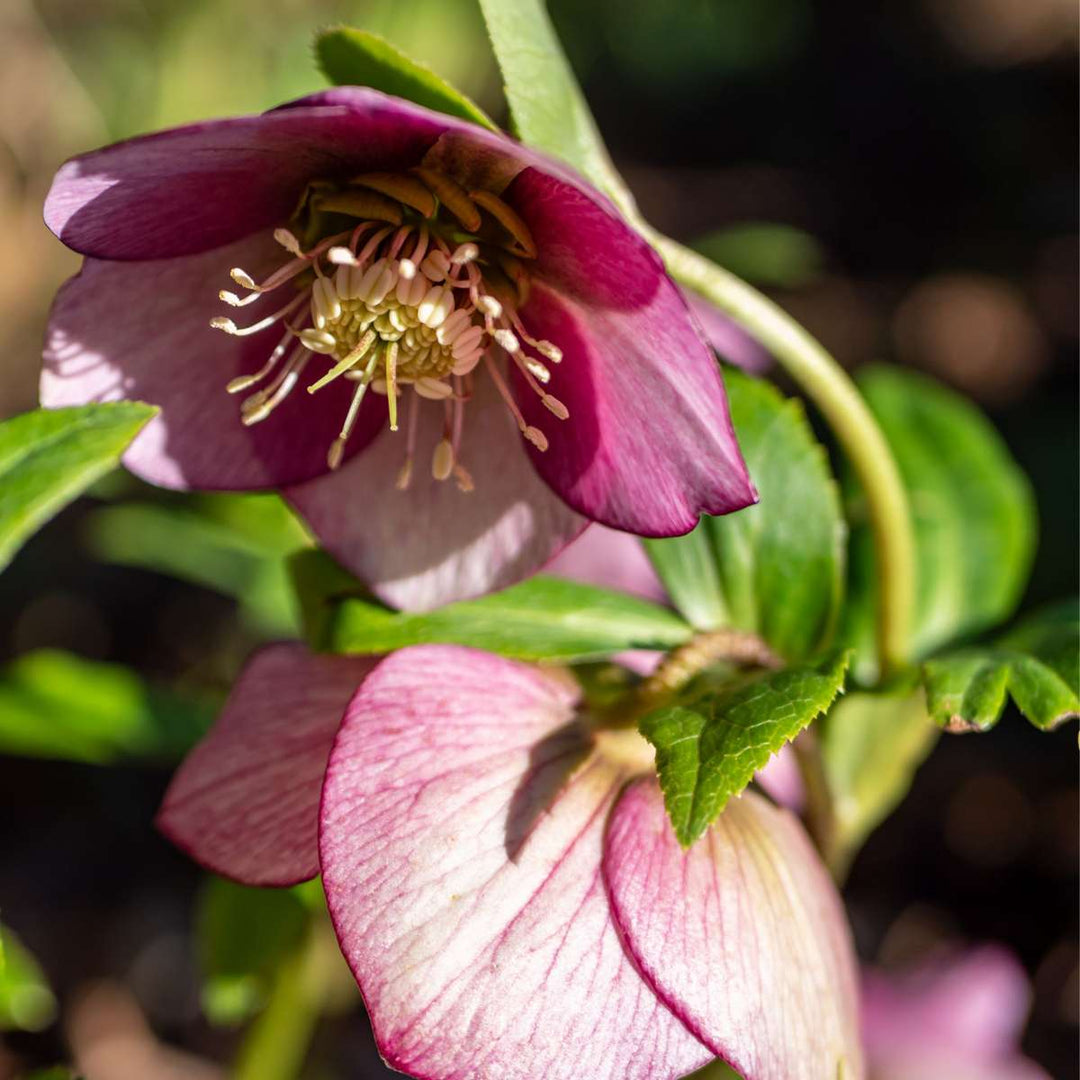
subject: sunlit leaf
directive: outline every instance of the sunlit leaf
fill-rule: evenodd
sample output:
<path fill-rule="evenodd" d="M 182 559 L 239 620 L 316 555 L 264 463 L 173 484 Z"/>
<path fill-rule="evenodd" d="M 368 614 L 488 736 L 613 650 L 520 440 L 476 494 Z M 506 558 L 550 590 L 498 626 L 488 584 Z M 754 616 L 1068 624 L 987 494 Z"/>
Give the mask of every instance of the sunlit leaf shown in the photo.
<path fill-rule="evenodd" d="M 762 497 L 757 505 L 724 517 L 706 517 L 688 536 L 646 542 L 647 551 L 675 604 L 696 627 L 704 629 L 733 628 L 759 634 L 776 652 L 790 660 L 802 660 L 828 643 L 838 617 L 843 590 L 845 529 L 838 493 L 823 449 L 813 436 L 799 401 L 782 397 L 771 385 L 730 369 L 725 375 L 736 432 L 752 478 Z"/>
<path fill-rule="evenodd" d="M 619 593 L 562 579 L 537 576 L 503 591 L 422 614 L 397 613 L 364 596 L 357 584 L 319 552 L 302 552 L 291 561 L 309 640 L 319 650 L 348 653 L 383 653 L 423 642 L 467 645 L 517 659 L 575 661 L 601 658 L 626 649 L 668 649 L 683 643 L 691 636 L 691 628 L 679 616 L 658 605 Z"/>
<path fill-rule="evenodd" d="M 641 732 L 656 749 L 657 768 L 668 814 L 680 843 L 687 848 L 715 821 L 730 798 L 740 793 L 774 753 L 794 737 L 816 717 L 827 710 L 842 689 L 848 662 L 848 654 L 839 654 L 814 667 L 800 667 L 747 677 L 688 706 L 674 705 L 652 712 L 639 723 Z"/>
<path fill-rule="evenodd" d="M 94 482 L 117 465 L 123 451 L 156 410 L 135 401 L 52 410 L 36 410 L 0 423 L 0 569 L 4 568 L 25 540 Z"/>
<path fill-rule="evenodd" d="M 40 1031 L 49 1026 L 56 1017 L 57 1005 L 55 997 L 38 962 L 8 927 L 0 925 L 0 1030 Z"/>
<path fill-rule="evenodd" d="M 339 27 L 318 33 L 315 45 L 318 62 L 327 79 L 333 84 L 365 86 L 412 101 L 425 107 L 470 121 L 493 130 L 498 128 L 478 106 L 427 67 L 409 58 L 380 36 L 358 29 Z"/>
<path fill-rule="evenodd" d="M 209 727 L 215 703 L 148 685 L 134 672 L 120 665 L 91 661 L 57 650 L 39 650 L 16 659 L 0 675 L 0 753 L 99 764 L 138 758 L 171 761 L 179 758 Z"/>

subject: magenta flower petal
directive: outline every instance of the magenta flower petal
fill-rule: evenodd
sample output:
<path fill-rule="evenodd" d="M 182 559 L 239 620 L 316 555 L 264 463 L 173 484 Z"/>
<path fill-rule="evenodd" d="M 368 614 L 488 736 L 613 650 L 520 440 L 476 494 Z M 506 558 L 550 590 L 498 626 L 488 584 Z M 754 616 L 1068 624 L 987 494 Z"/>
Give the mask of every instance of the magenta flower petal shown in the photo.
<path fill-rule="evenodd" d="M 357 107 L 331 106 L 277 110 L 266 114 L 204 122 L 128 140 L 70 160 L 58 171 L 45 204 L 45 223 L 68 246 L 85 255 L 110 259 L 154 259 L 195 253 L 228 244 L 254 232 L 270 229 L 288 219 L 305 184 L 314 177 L 346 175 L 366 170 L 404 168 L 418 161 L 450 123 L 425 110 L 372 91 L 353 91 Z"/>
<path fill-rule="evenodd" d="M 666 604 L 667 594 L 640 542 L 635 536 L 595 524 L 590 526 L 545 567 L 545 572 L 568 579 L 628 593 Z"/>
<path fill-rule="evenodd" d="M 325 472 L 327 447 L 338 431 L 351 395 L 351 387 L 339 381 L 312 395 L 296 393 L 282 403 L 271 423 L 245 427 L 239 421 L 238 399 L 224 390 L 231 378 L 258 371 L 282 336 L 279 326 L 248 337 L 235 337 L 210 329 L 209 320 L 222 312 L 212 286 L 224 268 L 239 264 L 256 274 L 281 262 L 279 249 L 268 236 L 259 234 L 226 248 L 194 256 L 142 263 L 87 260 L 81 272 L 65 284 L 54 303 L 47 332 L 41 388 L 42 405 L 56 407 L 122 399 L 141 400 L 160 406 L 163 412 L 143 429 L 123 458 L 126 466 L 150 482 L 173 488 L 254 489 L 301 481 Z M 348 447 L 352 455 L 362 448 L 384 424 L 384 407 L 369 401 Z M 245 311 L 245 323 L 255 323 L 275 302 L 265 298 Z"/>
<path fill-rule="evenodd" d="M 856 975 L 852 945 L 838 894 L 795 818 L 749 793 L 731 802 L 706 837 L 686 853 L 680 847 L 667 820 L 659 785 L 651 779 L 635 782 L 618 802 L 609 828 L 604 869 L 614 911 L 628 947 L 652 986 L 705 1044 L 749 1080 L 791 1080 L 796 1077 L 863 1076 L 858 1026 Z"/>
<path fill-rule="evenodd" d="M 863 1029 L 867 1055 L 875 1080 L 936 1080 L 945 1076 L 957 1080 L 1047 1080 L 1046 1072 L 1017 1053 L 1032 995 L 1025 972 L 1016 957 L 1002 947 L 985 945 L 954 956 L 938 957 L 898 975 L 869 969 L 863 975 Z"/>
<path fill-rule="evenodd" d="M 323 776 L 333 740 L 347 702 L 374 663 L 373 659 L 314 656 L 296 644 L 264 648 L 246 667 L 214 727 L 185 760 L 171 782 L 156 822 L 171 840 L 207 869 L 250 885 L 283 886 L 309 879 L 319 872 L 317 837 L 318 809 Z"/>
<path fill-rule="evenodd" d="M 682 293 L 699 325 L 706 340 L 724 361 L 753 374 L 758 374 L 767 370 L 771 363 L 771 356 L 746 330 L 712 303 L 690 290 L 682 289 Z"/>
<path fill-rule="evenodd" d="M 564 355 L 549 388 L 569 410 L 569 420 L 556 421 L 515 370 L 515 391 L 527 420 L 548 433 L 550 446 L 545 454 L 529 448 L 535 466 L 547 482 L 576 510 L 605 524 L 644 536 L 678 535 L 694 527 L 701 513 L 722 514 L 748 505 L 757 499 L 737 447 L 718 366 L 687 313 L 686 303 L 645 241 L 589 198 L 555 178 L 530 168 L 517 177 L 505 194 L 533 230 L 539 249 L 536 284 L 521 316 L 533 336 L 558 343 Z"/>
<path fill-rule="evenodd" d="M 424 1080 L 502 1080 L 513 1077 L 553 1080 L 675 1080 L 712 1057 L 647 987 L 624 950 L 610 913 L 599 865 L 606 817 L 626 774 L 599 757 L 581 766 L 585 746 L 572 721 L 576 691 L 566 678 L 472 650 L 435 646 L 406 649 L 385 660 L 352 700 L 330 759 L 323 800 L 320 848 L 327 899 L 340 943 L 362 989 L 381 1052 L 392 1067 Z"/>
<path fill-rule="evenodd" d="M 393 606 L 410 610 L 426 610 L 504 587 L 533 573 L 582 531 L 587 522 L 558 499 L 538 477 L 520 447 L 521 438 L 488 379 L 477 382 L 462 446 L 462 459 L 473 478 L 474 490 L 463 494 L 453 481 L 436 482 L 429 471 L 435 446 L 443 434 L 443 416 L 434 410 L 421 409 L 413 476 L 408 490 L 399 491 L 388 481 L 402 468 L 407 448 L 403 434 L 384 431 L 363 455 L 342 470 L 285 492 L 337 559 L 368 583 L 377 596 Z"/>

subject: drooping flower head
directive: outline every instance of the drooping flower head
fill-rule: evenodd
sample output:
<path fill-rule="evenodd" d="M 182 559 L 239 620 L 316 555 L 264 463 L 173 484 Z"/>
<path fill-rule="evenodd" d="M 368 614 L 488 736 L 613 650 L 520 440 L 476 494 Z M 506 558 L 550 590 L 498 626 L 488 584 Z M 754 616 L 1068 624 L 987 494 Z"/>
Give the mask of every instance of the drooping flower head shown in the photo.
<path fill-rule="evenodd" d="M 329 548 L 394 604 L 420 608 L 508 583 L 536 569 L 591 519 L 643 535 L 674 535 L 691 529 L 702 512 L 725 513 L 755 498 L 733 437 L 720 376 L 685 302 L 651 249 L 600 195 L 568 170 L 501 135 L 369 90 L 339 87 L 259 116 L 209 122 L 129 141 L 71 161 L 59 171 L 46 204 L 46 222 L 66 244 L 87 256 L 83 272 L 62 290 L 51 318 L 41 396 L 46 406 L 133 396 L 163 407 L 126 456 L 128 466 L 151 481 L 175 487 L 283 488 Z"/>
<path fill-rule="evenodd" d="M 321 872 L 338 940 L 363 993 L 380 1050 L 392 1067 L 423 1080 L 674 1080 L 720 1056 L 748 1080 L 861 1080 L 854 958 L 838 895 L 796 819 L 752 793 L 734 800 L 697 846 L 684 853 L 668 821 L 648 745 L 635 731 L 599 726 L 580 705 L 578 687 L 568 675 L 453 646 L 415 646 L 381 660 L 310 656 L 297 646 L 277 646 L 259 653 L 241 678 L 218 724 L 180 768 L 158 819 L 165 833 L 211 869 L 253 884 L 287 884 Z"/>

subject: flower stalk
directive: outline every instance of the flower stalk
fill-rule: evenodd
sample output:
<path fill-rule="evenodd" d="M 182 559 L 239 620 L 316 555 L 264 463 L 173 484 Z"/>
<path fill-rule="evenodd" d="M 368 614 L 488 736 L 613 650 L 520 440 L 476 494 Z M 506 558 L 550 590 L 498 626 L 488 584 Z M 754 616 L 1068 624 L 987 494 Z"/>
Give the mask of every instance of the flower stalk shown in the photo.
<path fill-rule="evenodd" d="M 672 277 L 709 300 L 745 328 L 768 349 L 826 418 L 853 466 L 866 498 L 878 564 L 877 640 L 882 676 L 896 671 L 907 662 L 915 567 L 914 543 L 907 497 L 895 460 L 881 430 L 854 383 L 837 361 L 781 308 L 740 279 L 709 260 L 645 226 L 646 234 L 663 258 Z"/>

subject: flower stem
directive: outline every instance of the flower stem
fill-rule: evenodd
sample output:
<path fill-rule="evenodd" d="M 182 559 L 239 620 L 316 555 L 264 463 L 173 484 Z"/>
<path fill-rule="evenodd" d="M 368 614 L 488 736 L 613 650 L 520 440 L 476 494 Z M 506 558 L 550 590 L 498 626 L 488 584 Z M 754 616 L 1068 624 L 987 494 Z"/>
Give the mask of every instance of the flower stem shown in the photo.
<path fill-rule="evenodd" d="M 803 783 L 805 798 L 804 820 L 808 832 L 823 861 L 836 878 L 838 876 L 836 843 L 837 833 L 835 807 L 818 739 L 813 728 L 807 728 L 791 744 Z"/>
<path fill-rule="evenodd" d="M 826 418 L 852 464 L 866 497 L 878 565 L 878 647 L 883 674 L 901 668 L 907 660 L 915 565 L 913 537 L 907 497 L 896 463 L 878 424 L 848 374 L 822 346 L 778 306 L 743 281 L 693 251 L 647 228 L 646 234 L 665 261 L 671 276 L 727 313 L 770 351 Z"/>
<path fill-rule="evenodd" d="M 300 1074 L 326 997 L 328 959 L 326 943 L 320 926 L 312 925 L 301 945 L 280 964 L 275 972 L 267 1005 L 248 1030 L 235 1063 L 232 1080 L 295 1080 Z"/>

